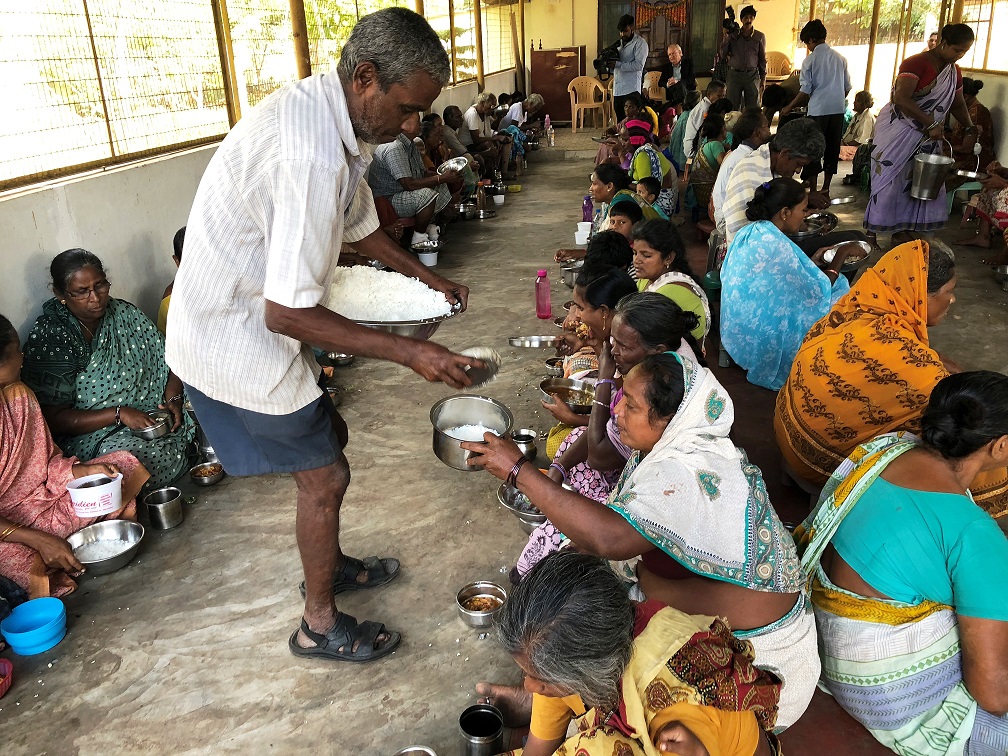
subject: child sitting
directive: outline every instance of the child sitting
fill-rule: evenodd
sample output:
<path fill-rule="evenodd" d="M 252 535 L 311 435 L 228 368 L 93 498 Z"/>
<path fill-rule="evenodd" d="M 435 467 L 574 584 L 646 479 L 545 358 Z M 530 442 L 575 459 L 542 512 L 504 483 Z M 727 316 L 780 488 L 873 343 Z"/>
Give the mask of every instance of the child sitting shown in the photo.
<path fill-rule="evenodd" d="M 636 194 L 653 207 L 654 207 L 661 190 L 661 183 L 654 176 L 647 176 L 638 180 L 636 187 Z"/>

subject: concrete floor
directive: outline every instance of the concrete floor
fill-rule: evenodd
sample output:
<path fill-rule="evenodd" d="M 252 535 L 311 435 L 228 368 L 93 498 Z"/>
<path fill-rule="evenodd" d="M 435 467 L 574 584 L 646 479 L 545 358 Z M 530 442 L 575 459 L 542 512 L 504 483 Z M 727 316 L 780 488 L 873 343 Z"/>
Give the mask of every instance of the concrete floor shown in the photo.
<path fill-rule="evenodd" d="M 137 561 L 113 575 L 83 578 L 79 591 L 68 597 L 69 635 L 52 651 L 30 658 L 15 657 L 15 686 L 0 702 L 0 752 L 7 754 L 211 753 L 319 753 L 389 756 L 408 744 L 426 744 L 443 756 L 458 752 L 457 717 L 474 700 L 473 685 L 481 678 L 518 683 L 518 669 L 493 641 L 464 626 L 455 615 L 454 593 L 475 578 L 502 581 L 526 539 L 512 516 L 495 501 L 498 482 L 486 473 L 460 473 L 441 464 L 430 450 L 429 407 L 453 390 L 426 383 L 400 366 L 362 359 L 337 373 L 345 394 L 341 410 L 351 429 L 349 456 L 354 478 L 344 506 L 343 545 L 353 556 L 392 555 L 403 561 L 401 577 L 381 590 L 340 595 L 339 607 L 359 618 L 378 619 L 403 633 L 403 642 L 392 657 L 366 666 L 298 660 L 286 649 L 303 607 L 296 587 L 301 578 L 294 536 L 294 486 L 289 476 L 225 480 L 213 489 L 199 491 L 183 525 L 171 532 L 149 531 Z M 586 135 L 561 132 L 557 152 L 539 155 L 496 219 L 453 226 L 438 271 L 471 287 L 470 311 L 442 326 L 434 338 L 449 347 L 493 346 L 505 357 L 499 378 L 480 392 L 505 402 L 520 426 L 545 430 L 552 423 L 537 397 L 545 352 L 508 348 L 507 335 L 555 332 L 552 323 L 534 318 L 533 284 L 537 267 L 557 274 L 552 250 L 571 244 L 581 196 L 586 192 L 594 146 Z M 1006 370 L 1008 295 L 995 286 L 974 252 L 961 255 L 959 299 L 947 324 L 934 332 L 934 343 L 965 366 Z M 739 439 L 765 471 L 771 495 L 783 515 L 799 516 L 808 500 L 779 486 L 772 438 L 765 435 L 773 394 L 749 386 L 737 369 L 719 372 L 747 415 L 736 423 Z M 811 711 L 785 738 L 790 753 L 887 753 L 821 693 Z M 554 311 L 558 313 L 570 290 L 553 280 Z M 695 270 L 705 256 L 699 244 L 690 245 Z M 574 159 L 556 160 L 565 145 Z"/>

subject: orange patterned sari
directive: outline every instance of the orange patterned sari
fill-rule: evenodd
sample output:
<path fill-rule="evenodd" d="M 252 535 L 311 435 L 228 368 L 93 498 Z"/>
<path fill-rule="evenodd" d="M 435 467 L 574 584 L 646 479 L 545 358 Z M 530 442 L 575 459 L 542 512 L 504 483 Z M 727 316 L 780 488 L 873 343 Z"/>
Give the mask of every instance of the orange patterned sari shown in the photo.
<path fill-rule="evenodd" d="M 798 476 L 822 485 L 854 448 L 881 434 L 897 431 L 920 432 L 920 418 L 935 384 L 949 374 L 936 351 L 929 347 L 926 319 L 928 244 L 920 240 L 897 246 L 864 273 L 855 286 L 806 335 L 785 384 L 778 395 L 774 422 L 777 441 L 785 461 Z M 977 503 L 996 518 L 1008 511 L 1008 470 L 999 470 L 979 476 L 970 488 Z"/>

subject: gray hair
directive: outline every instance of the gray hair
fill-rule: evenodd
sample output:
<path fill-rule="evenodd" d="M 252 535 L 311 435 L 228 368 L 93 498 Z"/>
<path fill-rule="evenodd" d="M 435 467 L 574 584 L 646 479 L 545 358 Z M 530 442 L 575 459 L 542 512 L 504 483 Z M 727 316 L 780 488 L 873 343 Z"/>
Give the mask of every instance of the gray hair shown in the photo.
<path fill-rule="evenodd" d="M 544 99 L 541 94 L 536 93 L 532 93 L 528 98 L 527 102 L 530 110 L 536 111 L 544 105 Z"/>
<path fill-rule="evenodd" d="M 397 7 L 390 7 L 362 17 L 355 26 L 342 51 L 336 71 L 344 84 L 349 83 L 358 64 L 369 62 L 375 66 L 379 84 L 384 92 L 395 84 L 401 84 L 418 71 L 426 72 L 438 86 L 442 87 L 449 81 L 451 73 L 450 61 L 438 36 L 424 18 L 412 11 Z"/>
<path fill-rule="evenodd" d="M 949 247 L 939 240 L 933 239 L 922 240 L 928 247 L 926 254 L 927 280 L 927 290 L 930 295 L 937 292 L 955 276 L 955 254 Z"/>
<path fill-rule="evenodd" d="M 483 92 L 478 95 L 476 99 L 474 104 L 478 106 L 482 105 L 490 101 L 496 101 L 495 97 L 492 93 L 488 92 Z"/>
<path fill-rule="evenodd" d="M 825 150 L 825 143 L 823 134 L 817 123 L 812 118 L 800 118 L 788 122 L 778 129 L 777 133 L 770 143 L 771 149 L 776 152 L 787 151 L 792 158 L 805 159 L 815 161 L 822 158 Z"/>
<path fill-rule="evenodd" d="M 552 553 L 541 560 L 514 589 L 495 621 L 499 641 L 510 655 L 523 657 L 532 676 L 571 694 L 578 693 L 587 708 L 615 706 L 619 699 L 621 678 L 631 658 L 635 613 L 624 586 L 604 559 L 565 550 Z"/>

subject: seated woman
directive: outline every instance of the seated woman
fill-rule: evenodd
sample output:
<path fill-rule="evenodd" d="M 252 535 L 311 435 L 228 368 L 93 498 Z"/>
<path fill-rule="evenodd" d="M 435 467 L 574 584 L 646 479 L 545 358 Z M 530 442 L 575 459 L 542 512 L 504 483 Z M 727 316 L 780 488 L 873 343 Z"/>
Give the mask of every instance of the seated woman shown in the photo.
<path fill-rule="evenodd" d="M 955 244 L 990 249 L 992 245 L 992 231 L 996 231 L 1003 239 L 1008 239 L 1008 170 L 995 161 L 987 165 L 985 169 L 989 177 L 983 184 L 983 190 L 975 197 L 976 211 L 979 218 L 979 226 L 975 235 L 957 240 Z M 1002 265 L 1008 263 L 1008 250 L 999 255 L 993 255 L 981 260 L 984 265 Z"/>
<path fill-rule="evenodd" d="M 774 672 L 783 682 L 777 727 L 787 728 L 804 712 L 813 694 L 820 672 L 814 618 L 803 594 L 804 579 L 792 539 L 772 508 L 760 472 L 729 439 L 734 413 L 732 401 L 710 371 L 675 353 L 648 356 L 624 377 L 623 396 L 614 411 L 622 443 L 634 450 L 605 506 L 563 487 L 523 461 L 515 443 L 486 433 L 484 443 L 462 443 L 473 455 L 470 464 L 482 464 L 488 472 L 516 486 L 582 552 L 612 559 L 630 585 L 631 597 L 655 599 L 686 613 L 725 617 L 737 636 L 753 643 L 756 667 Z"/>
<path fill-rule="evenodd" d="M 921 417 L 921 441 L 902 434 L 887 434 L 857 447 L 831 478 L 815 511 L 797 531 L 803 563 L 811 579 L 811 594 L 820 635 L 824 683 L 839 704 L 897 754 L 1001 754 L 1008 746 L 1008 542 L 994 521 L 973 502 L 968 488 L 977 472 L 1002 468 L 1008 463 L 1008 376 L 983 370 L 953 375 L 938 382 Z"/>
<path fill-rule="evenodd" d="M 822 485 L 855 447 L 881 434 L 899 431 L 919 432 L 921 414 L 936 383 L 960 368 L 929 346 L 928 329 L 942 322 L 955 298 L 956 275 L 954 261 L 936 242 L 913 241 L 896 247 L 863 273 L 856 283 L 808 333 L 798 351 L 787 379 L 777 398 L 774 422 L 777 442 L 789 474 L 815 485 Z M 995 518 L 1008 511 L 1008 468 L 979 475 L 970 486 L 975 500 Z"/>
<path fill-rule="evenodd" d="M 712 192 L 720 167 L 726 156 L 729 146 L 723 116 L 709 113 L 697 135 L 692 163 L 688 179 L 688 186 L 685 197 L 686 206 L 707 212 Z"/>
<path fill-rule="evenodd" d="M 522 756 L 545 756 L 554 752 L 594 756 L 642 756 L 665 752 L 727 756 L 767 756 L 780 750 L 772 731 L 781 685 L 775 677 L 752 667 L 752 647 L 732 637 L 730 628 L 719 618 L 690 616 L 656 602 L 634 603 L 628 599 L 621 583 L 603 560 L 572 552 L 561 552 L 544 559 L 514 591 L 495 619 L 498 639 L 524 673 L 524 689 L 479 683 L 476 690 L 501 709 L 509 726 L 531 726 Z M 578 732 L 567 740 L 568 725 L 579 716 Z"/>
<path fill-rule="evenodd" d="M 777 178 L 758 187 L 745 212 L 750 222 L 736 234 L 721 267 L 721 308 L 720 331 L 721 345 L 747 373 L 748 382 L 776 391 L 783 385 L 802 340 L 813 324 L 826 315 L 832 305 L 850 289 L 847 279 L 839 273 L 848 252 L 843 246 L 828 264 L 823 262 L 821 249 L 811 258 L 786 235 L 798 231 L 804 221 L 807 208 L 807 192 L 793 178 Z"/>
<path fill-rule="evenodd" d="M 964 77 L 962 81 L 963 97 L 974 129 L 968 131 L 965 125 L 956 120 L 947 138 L 952 148 L 952 156 L 957 160 L 953 168 L 969 171 L 978 171 L 995 160 L 995 138 L 993 122 L 990 110 L 978 100 L 978 95 L 984 84 L 981 80 Z M 950 189 L 970 180 L 952 174 L 946 181 L 946 188 Z M 979 153 L 974 149 L 979 144 Z"/>
<path fill-rule="evenodd" d="M 165 364 L 164 339 L 150 320 L 133 304 L 109 297 L 110 285 L 99 257 L 82 249 L 70 249 L 54 257 L 50 269 L 55 297 L 45 302 L 25 345 L 23 378 L 36 394 L 57 445 L 67 453 L 88 460 L 112 451 L 127 451 L 135 455 L 151 474 L 151 486 L 160 487 L 175 481 L 190 465 L 189 446 L 195 435 L 195 426 L 183 409 L 183 386 Z M 151 426 L 150 410 L 165 409 L 173 416 L 170 434 L 148 441 L 132 435 L 132 430 Z"/>
<path fill-rule="evenodd" d="M 610 267 L 595 267 L 586 265 L 578 274 L 573 292 L 573 303 L 569 317 L 586 326 L 585 345 L 591 349 L 596 358 L 594 370 L 598 368 L 597 358 L 603 345 L 608 342 L 616 305 L 624 297 L 637 291 L 633 279 L 622 269 Z M 546 447 L 547 455 L 552 459 L 573 428 L 588 425 L 589 416 L 576 413 L 558 396 L 554 395 L 551 402 L 542 401 L 542 406 L 550 412 L 559 423 L 548 434 Z M 567 376 L 577 378 L 584 377 L 589 370 Z"/>
<path fill-rule="evenodd" d="M 596 167 L 591 176 L 590 192 L 595 211 L 592 229 L 592 234 L 607 230 L 611 227 L 610 213 L 611 209 L 621 203 L 633 203 L 639 207 L 645 219 L 659 218 L 661 214 L 638 196 L 632 186 L 627 172 L 618 166 L 603 164 Z M 558 262 L 584 257 L 584 250 L 572 249 L 561 249 L 556 252 L 554 258 Z"/>
<path fill-rule="evenodd" d="M 683 242 L 673 223 L 666 220 L 651 220 L 634 227 L 633 236 L 634 264 L 638 291 L 658 292 L 669 298 L 685 311 L 691 312 L 697 316 L 698 326 L 691 333 L 703 350 L 703 343 L 711 322 L 708 302 L 705 292 L 690 276 Z"/>
<path fill-rule="evenodd" d="M 83 568 L 65 539 L 82 528 L 101 519 L 135 519 L 135 497 L 150 475 L 132 454 L 115 451 L 83 464 L 74 456 L 65 457 L 54 443 L 35 395 L 20 379 L 22 360 L 18 335 L 8 319 L 0 315 L 0 574 L 16 582 L 35 597 L 39 595 L 63 596 L 77 588 L 73 577 L 82 574 Z M 76 515 L 67 488 L 68 481 L 98 473 L 112 476 L 122 472 L 122 510 L 102 517 L 82 518 Z M 38 560 L 45 569 L 33 573 L 33 566 Z"/>
<path fill-rule="evenodd" d="M 621 125 L 625 124 L 630 121 L 639 120 L 646 122 L 650 125 L 651 134 L 657 134 L 659 129 L 659 120 L 656 112 L 647 102 L 642 94 L 638 92 L 631 92 L 627 97 L 624 104 L 624 108 L 625 118 Z"/>
<path fill-rule="evenodd" d="M 875 118 L 871 111 L 874 101 L 870 92 L 865 90 L 857 93 L 854 98 L 853 105 L 853 111 L 854 115 L 842 136 L 840 158 L 842 160 L 853 160 L 858 148 L 870 141 L 874 130 Z M 845 177 L 844 184 L 854 183 L 858 180 L 848 182 Z"/>
<path fill-rule="evenodd" d="M 593 404 L 588 425 L 575 428 L 560 446 L 547 473 L 556 483 L 567 483 L 576 491 L 596 501 L 604 502 L 631 452 L 621 441 L 613 410 L 622 397 L 622 377 L 647 356 L 672 351 L 696 362 L 694 349 L 697 345 L 690 333 L 697 320 L 693 313 L 683 311 L 675 303 L 658 293 L 635 293 L 621 299 L 615 308 L 609 342 L 603 342 L 598 360 L 598 379 L 595 384 Z M 558 548 L 564 537 L 548 520 L 533 531 L 516 567 L 517 573 L 511 576 L 516 583 L 546 554 Z"/>
<path fill-rule="evenodd" d="M 635 149 L 632 157 L 629 173 L 631 181 L 635 183 L 646 177 L 652 177 L 660 182 L 661 189 L 657 198 L 651 205 L 663 216 L 667 218 L 674 214 L 678 200 L 678 175 L 669 159 L 655 147 L 650 138 L 651 132 L 642 121 L 629 121 L 624 128 L 626 133 L 626 139 Z"/>

